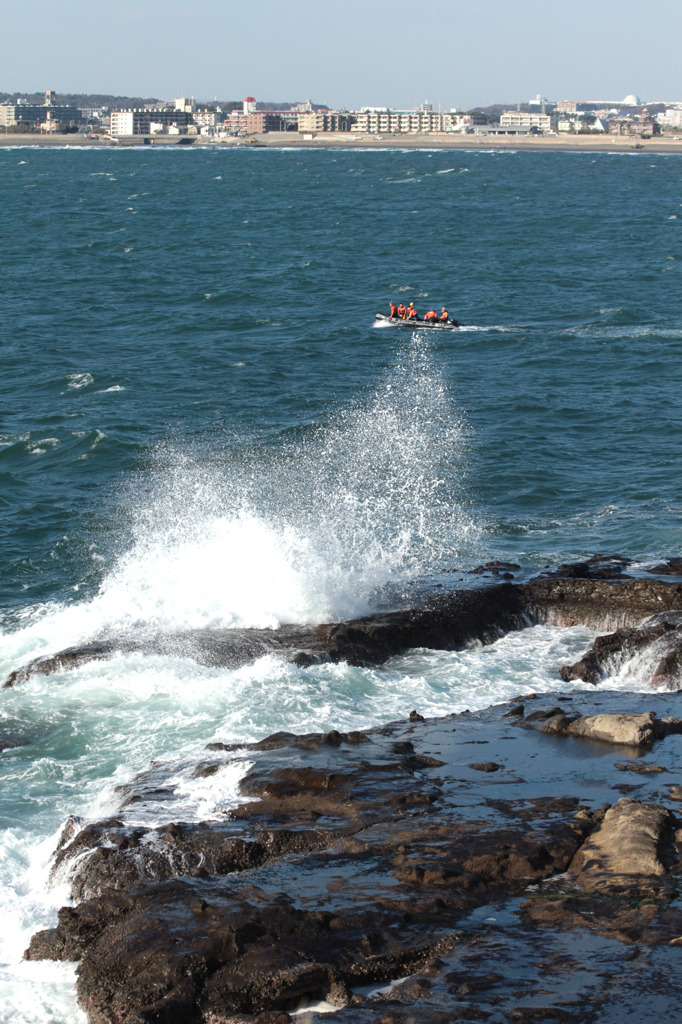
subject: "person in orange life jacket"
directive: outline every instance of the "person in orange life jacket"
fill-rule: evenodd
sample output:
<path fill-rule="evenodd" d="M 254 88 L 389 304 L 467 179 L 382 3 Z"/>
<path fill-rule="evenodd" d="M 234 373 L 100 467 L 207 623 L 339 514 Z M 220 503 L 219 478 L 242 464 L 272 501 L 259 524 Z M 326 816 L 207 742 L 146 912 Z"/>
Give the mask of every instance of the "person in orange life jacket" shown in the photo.
<path fill-rule="evenodd" d="M 424 318 L 424 322 L 428 321 L 429 322 L 437 320 L 437 314 L 435 310 L 432 309 L 425 313 Z"/>
<path fill-rule="evenodd" d="M 407 315 L 407 309 L 403 303 L 401 302 L 397 309 L 398 314 L 398 318 L 405 319 Z"/>
<path fill-rule="evenodd" d="M 442 311 L 441 315 L 438 319 L 442 322 L 447 322 L 449 318 L 448 312 L 445 307 L 442 307 Z"/>
<path fill-rule="evenodd" d="M 410 302 L 408 307 L 407 314 L 407 319 L 418 319 L 418 314 L 416 309 L 414 306 L 413 302 Z"/>
<path fill-rule="evenodd" d="M 398 308 L 394 302 L 390 302 L 390 318 L 398 318 L 399 314 Z"/>

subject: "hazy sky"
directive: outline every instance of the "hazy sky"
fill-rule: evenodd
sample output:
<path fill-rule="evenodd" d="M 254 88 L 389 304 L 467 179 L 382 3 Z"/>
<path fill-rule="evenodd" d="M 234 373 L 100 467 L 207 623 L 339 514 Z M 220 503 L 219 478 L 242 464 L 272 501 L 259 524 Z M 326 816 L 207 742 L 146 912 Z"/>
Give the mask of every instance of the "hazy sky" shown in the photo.
<path fill-rule="evenodd" d="M 250 0 L 240 3 L 229 0 L 99 0 L 11 0 L 0 0 L 11 35 L 4 31 L 0 84 L 1 91 L 96 92 L 169 98 L 189 90 L 197 99 L 241 99 L 248 94 L 263 100 L 312 100 L 334 106 L 386 105 L 409 109 L 427 99 L 446 108 L 524 101 L 540 93 L 551 99 L 620 99 L 633 92 L 648 101 L 682 99 L 682 4 L 677 0 L 652 0 L 645 6 L 621 0 L 581 0 L 559 3 L 554 0 L 433 0 L 422 7 L 412 0 Z"/>

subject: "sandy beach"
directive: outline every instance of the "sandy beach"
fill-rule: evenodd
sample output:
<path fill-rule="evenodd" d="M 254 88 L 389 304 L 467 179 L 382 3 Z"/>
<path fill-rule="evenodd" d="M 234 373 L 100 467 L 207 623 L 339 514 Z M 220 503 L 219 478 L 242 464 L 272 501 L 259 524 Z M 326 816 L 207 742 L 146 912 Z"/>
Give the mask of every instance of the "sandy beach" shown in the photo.
<path fill-rule="evenodd" d="M 312 139 L 306 139 L 294 133 L 270 133 L 256 137 L 258 141 L 267 146 L 287 147 L 293 146 L 341 148 L 462 149 L 466 150 L 481 149 L 587 151 L 682 152 L 682 137 L 665 136 L 652 140 L 642 140 L 637 138 L 613 135 L 601 136 L 538 136 L 510 137 L 442 134 L 394 135 L 385 134 L 380 136 L 349 133 L 320 133 Z"/>
<path fill-rule="evenodd" d="M 271 133 L 242 138 L 210 139 L 203 136 L 195 136 L 192 145 L 203 147 L 234 147 L 368 149 L 456 149 L 471 150 L 488 149 L 536 151 L 557 151 L 682 153 L 682 136 L 665 136 L 644 140 L 635 137 L 611 135 L 593 136 L 578 136 L 564 135 L 512 137 L 477 135 L 428 134 L 416 135 L 369 135 L 350 133 L 320 133 L 311 138 L 293 132 Z M 9 134 L 0 136 L 0 146 L 49 146 L 98 148 L 147 144 L 143 136 L 119 137 L 118 142 L 108 138 L 94 139 L 71 135 L 57 135 Z M 187 145 L 188 137 L 158 136 L 150 137 L 149 144 L 156 146 L 177 145 L 182 139 Z"/>

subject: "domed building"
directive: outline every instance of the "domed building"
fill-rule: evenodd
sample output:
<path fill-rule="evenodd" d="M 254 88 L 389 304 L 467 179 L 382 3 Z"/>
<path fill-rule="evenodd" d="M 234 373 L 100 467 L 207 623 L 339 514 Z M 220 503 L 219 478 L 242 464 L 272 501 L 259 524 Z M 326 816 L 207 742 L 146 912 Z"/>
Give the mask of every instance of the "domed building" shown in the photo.
<path fill-rule="evenodd" d="M 635 94 L 628 94 L 622 102 L 622 106 L 637 106 L 641 105 L 641 101 L 639 97 Z"/>

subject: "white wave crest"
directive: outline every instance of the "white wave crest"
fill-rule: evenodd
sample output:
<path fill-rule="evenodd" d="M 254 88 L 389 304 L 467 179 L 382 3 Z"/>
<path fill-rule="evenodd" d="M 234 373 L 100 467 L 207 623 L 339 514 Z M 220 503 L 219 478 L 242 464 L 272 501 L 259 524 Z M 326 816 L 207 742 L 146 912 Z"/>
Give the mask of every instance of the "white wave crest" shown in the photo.
<path fill-rule="evenodd" d="M 66 607 L 46 609 L 27 626 L 14 654 L 77 643 L 90 637 L 135 628 L 170 630 L 213 627 L 274 627 L 287 622 L 315 623 L 354 617 L 396 600 L 394 589 L 389 600 L 385 590 L 475 553 L 479 531 L 464 504 L 468 433 L 425 338 L 414 337 L 379 387 L 364 399 L 336 412 L 328 425 L 311 427 L 293 437 L 286 434 L 275 443 L 227 446 L 225 451 L 190 457 L 168 446 L 159 451 L 151 479 L 137 479 L 136 486 L 147 493 L 130 493 L 128 538 L 123 552 L 106 560 L 110 566 L 95 597 Z"/>
<path fill-rule="evenodd" d="M 95 381 L 90 373 L 73 373 L 67 375 L 67 388 L 70 390 L 79 389 L 90 385 Z"/>

